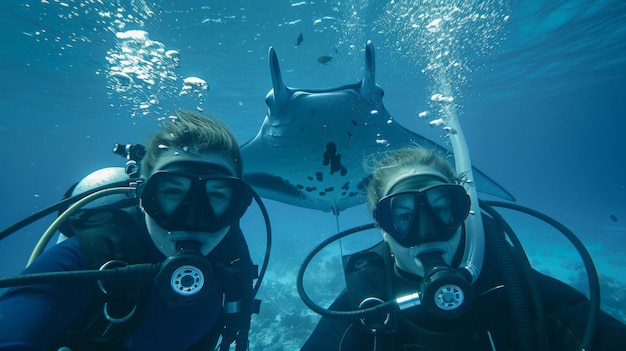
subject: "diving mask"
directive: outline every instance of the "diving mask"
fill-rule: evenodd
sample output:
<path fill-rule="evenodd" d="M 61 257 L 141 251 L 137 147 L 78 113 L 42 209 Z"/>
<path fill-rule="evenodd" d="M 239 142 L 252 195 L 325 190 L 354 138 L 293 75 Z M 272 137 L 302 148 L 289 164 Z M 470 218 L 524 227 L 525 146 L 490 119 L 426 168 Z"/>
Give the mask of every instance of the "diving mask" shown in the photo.
<path fill-rule="evenodd" d="M 417 191 L 405 191 L 388 195 L 379 200 L 373 213 L 374 217 L 380 228 L 390 235 L 401 245 L 405 247 L 417 246 L 426 242 L 450 240 L 469 214 L 470 206 L 470 198 L 462 186 L 454 184 L 440 184 Z M 429 220 L 432 227 L 427 234 L 420 229 L 420 221 Z"/>
<path fill-rule="evenodd" d="M 214 232 L 232 224 L 241 218 L 251 203 L 252 195 L 248 185 L 239 178 L 233 176 L 225 169 L 214 164 L 195 162 L 178 162 L 167 166 L 151 175 L 143 187 L 141 195 L 142 206 L 146 213 L 160 226 L 169 231 Z"/>

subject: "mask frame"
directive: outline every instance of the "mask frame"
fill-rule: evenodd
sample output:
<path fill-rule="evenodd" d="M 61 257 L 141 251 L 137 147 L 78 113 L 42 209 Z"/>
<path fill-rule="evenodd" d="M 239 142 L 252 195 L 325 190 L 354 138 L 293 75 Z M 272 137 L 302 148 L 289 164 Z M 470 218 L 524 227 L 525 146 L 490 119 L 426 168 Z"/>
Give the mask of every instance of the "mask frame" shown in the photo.
<path fill-rule="evenodd" d="M 373 212 L 373 217 L 380 228 L 391 236 L 401 245 L 405 247 L 413 247 L 428 242 L 450 240 L 469 215 L 471 200 L 465 189 L 461 186 L 456 184 L 439 184 L 417 191 L 406 191 L 390 194 L 379 200 Z M 409 218 L 402 218 L 394 213 L 394 206 L 397 201 L 409 202 L 414 206 Z M 421 233 L 419 220 L 429 220 L 431 228 L 429 233 Z M 449 220 L 443 213 L 444 207 L 449 209 Z M 446 197 L 441 200 L 442 193 Z M 440 203 L 447 200 L 447 203 Z M 434 195 L 429 198 L 429 194 Z M 400 221 L 405 222 L 400 225 Z"/>
<path fill-rule="evenodd" d="M 215 232 L 238 221 L 243 215 L 251 203 L 253 194 L 249 186 L 238 177 L 222 175 L 218 172 L 207 174 L 201 174 L 176 170 L 163 169 L 156 172 L 146 181 L 142 188 L 141 197 L 141 205 L 145 212 L 160 226 L 169 231 Z M 184 197 L 170 214 L 163 209 L 158 198 L 159 187 L 162 182 L 174 179 L 174 177 L 181 177 L 192 181 Z M 221 181 L 227 183 L 231 192 L 229 205 L 222 214 L 217 215 L 211 203 L 210 196 L 207 192 L 206 185 L 210 181 Z"/>

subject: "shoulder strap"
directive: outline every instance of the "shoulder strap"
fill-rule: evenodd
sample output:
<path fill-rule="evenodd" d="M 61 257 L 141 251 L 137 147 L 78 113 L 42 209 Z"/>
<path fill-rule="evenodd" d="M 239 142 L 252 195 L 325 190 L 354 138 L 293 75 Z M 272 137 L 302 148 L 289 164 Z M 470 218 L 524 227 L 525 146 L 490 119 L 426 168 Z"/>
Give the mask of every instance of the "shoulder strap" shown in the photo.
<path fill-rule="evenodd" d="M 392 298 L 392 274 L 390 270 L 393 266 L 386 242 L 382 242 L 369 249 L 349 255 L 343 256 L 344 271 L 348 298 L 353 309 L 358 309 L 367 307 L 371 307 L 378 303 L 375 299 L 386 301 Z M 358 324 L 370 334 L 389 333 L 396 329 L 396 320 L 395 316 L 389 316 L 389 319 L 375 317 L 362 320 Z"/>
<path fill-rule="evenodd" d="M 257 276 L 249 252 L 247 243 L 238 224 L 232 226 L 228 234 L 208 256 L 213 265 L 217 282 L 224 294 L 224 305 L 223 312 L 213 328 L 189 350 L 205 350 L 214 348 L 220 336 L 222 337 L 221 350 L 228 350 L 229 345 L 235 341 L 237 351 L 247 350 L 252 313 L 258 313 L 259 301 L 253 298 L 253 281 Z M 145 308 L 145 295 L 146 285 L 138 282 L 129 287 L 127 282 L 122 287 L 107 283 L 106 290 L 111 292 L 95 298 L 81 317 L 64 335 L 60 340 L 68 341 L 59 345 L 67 346 L 74 345 L 76 350 L 123 350 L 120 345 L 133 334 L 140 321 Z M 148 256 L 142 227 L 138 219 L 137 208 L 120 209 L 99 209 L 82 213 L 79 218 L 74 218 L 71 223 L 84 252 L 88 268 L 99 269 L 103 264 L 112 260 L 119 260 L 131 264 L 147 262 Z M 125 317 L 132 309 L 136 308 L 134 314 L 127 320 L 122 323 L 111 323 L 104 318 L 103 307 L 104 303 L 108 303 L 113 312 Z"/>
<path fill-rule="evenodd" d="M 347 288 L 348 295 L 352 306 L 358 308 L 359 304 L 365 299 L 371 297 L 375 297 L 384 300 L 389 298 L 386 261 L 383 254 L 385 244 L 381 242 L 372 248 L 342 257 Z"/>
<path fill-rule="evenodd" d="M 220 336 L 222 340 L 219 346 L 220 351 L 230 350 L 230 345 L 234 343 L 236 351 L 243 351 L 248 350 L 248 338 L 251 321 L 251 314 L 259 312 L 260 300 L 254 299 L 253 286 L 253 280 L 258 278 L 257 268 L 252 262 L 249 252 L 247 243 L 238 223 L 230 228 L 229 232 L 222 241 L 208 256 L 213 263 L 217 281 L 224 294 L 224 301 L 222 313 L 212 329 L 189 349 L 190 351 L 215 350 Z"/>
<path fill-rule="evenodd" d="M 96 287 L 97 294 L 82 314 L 57 340 L 56 345 L 69 347 L 74 350 L 104 350 L 111 351 L 124 349 L 121 345 L 133 334 L 138 325 L 145 309 L 147 282 L 108 282 Z M 149 257 L 142 227 L 140 223 L 138 209 L 134 206 L 126 208 L 101 208 L 84 210 L 72 217 L 70 223 L 83 251 L 88 269 L 99 269 L 108 262 L 117 260 L 129 264 L 148 262 Z"/>
<path fill-rule="evenodd" d="M 220 319 L 221 325 L 213 329 L 217 334 L 222 336 L 220 350 L 228 350 L 231 343 L 236 343 L 236 351 L 247 350 L 249 333 L 252 313 L 258 313 L 260 301 L 254 299 L 253 292 L 253 280 L 257 278 L 256 267 L 252 262 L 247 243 L 238 223 L 230 227 L 230 231 L 215 249 L 208 256 L 214 264 L 215 273 L 218 284 L 223 290 L 224 296 L 223 315 Z"/>

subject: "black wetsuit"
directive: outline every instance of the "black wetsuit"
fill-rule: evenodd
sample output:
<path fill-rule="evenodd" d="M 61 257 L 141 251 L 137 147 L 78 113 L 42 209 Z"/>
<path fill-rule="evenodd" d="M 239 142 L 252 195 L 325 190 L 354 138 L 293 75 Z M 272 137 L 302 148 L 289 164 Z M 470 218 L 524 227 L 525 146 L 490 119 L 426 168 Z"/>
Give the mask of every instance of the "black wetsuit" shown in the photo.
<path fill-rule="evenodd" d="M 376 338 L 358 321 L 323 317 L 301 350 L 308 351 L 356 350 L 360 351 L 373 350 L 375 345 L 382 350 L 519 350 L 520 338 L 531 336 L 538 343 L 541 338 L 550 350 L 580 350 L 589 310 L 589 300 L 575 289 L 557 280 L 533 270 L 531 276 L 543 307 L 543 321 L 537 320 L 533 305 L 527 304 L 532 321 L 527 336 L 516 329 L 505 280 L 495 257 L 495 250 L 492 243 L 487 242 L 483 269 L 475 285 L 475 294 L 472 305 L 462 317 L 452 320 L 443 319 L 428 312 L 422 307 L 410 308 L 395 315 L 395 331 L 384 333 Z M 599 320 L 593 350 L 626 350 L 626 326 L 602 311 Z M 417 291 L 419 277 L 395 271 L 387 273 L 391 276 L 393 295 L 398 296 Z M 343 292 L 331 306 L 330 310 L 345 310 L 356 309 L 350 301 L 348 294 Z M 389 254 L 387 244 L 380 244 L 378 253 Z M 537 333 L 534 329 L 539 329 L 542 333 Z"/>

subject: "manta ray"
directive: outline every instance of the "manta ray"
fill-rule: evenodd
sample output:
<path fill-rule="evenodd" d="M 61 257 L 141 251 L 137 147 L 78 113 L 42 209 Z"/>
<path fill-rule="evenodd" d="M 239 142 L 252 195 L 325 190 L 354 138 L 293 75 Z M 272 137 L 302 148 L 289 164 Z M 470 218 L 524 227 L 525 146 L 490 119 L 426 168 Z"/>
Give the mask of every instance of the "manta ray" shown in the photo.
<path fill-rule="evenodd" d="M 365 51 L 365 72 L 360 82 L 330 89 L 313 90 L 292 88 L 284 84 L 276 51 L 270 46 L 268 55 L 273 89 L 266 95 L 267 114 L 257 135 L 241 147 L 244 170 L 243 179 L 263 197 L 288 204 L 327 212 L 331 211 L 337 216 L 342 210 L 364 203 L 367 183 L 370 175 L 364 166 L 364 162 L 370 155 L 406 147 L 422 147 L 434 150 L 444 155 L 454 167 L 454 159 L 448 149 L 398 124 L 384 106 L 382 99 L 384 90 L 375 82 L 375 56 L 373 43 L 368 40 Z M 508 200 L 514 200 L 511 194 L 480 171 L 473 168 L 477 190 Z"/>

